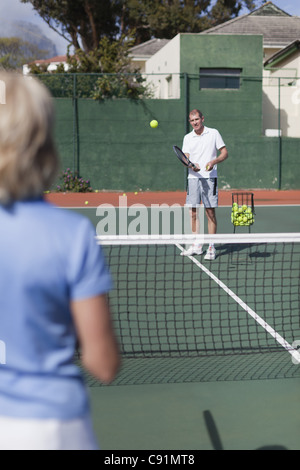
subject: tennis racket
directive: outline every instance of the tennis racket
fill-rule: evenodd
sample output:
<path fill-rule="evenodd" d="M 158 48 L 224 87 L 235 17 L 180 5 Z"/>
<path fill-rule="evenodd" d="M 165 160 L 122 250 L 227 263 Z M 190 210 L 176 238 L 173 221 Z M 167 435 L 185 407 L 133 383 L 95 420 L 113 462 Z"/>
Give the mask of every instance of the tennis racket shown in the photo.
<path fill-rule="evenodd" d="M 198 171 L 199 169 L 195 164 L 190 161 L 188 157 L 184 154 L 180 148 L 176 146 L 173 146 L 173 149 L 176 155 L 181 162 L 186 166 L 194 170 L 194 171 Z"/>

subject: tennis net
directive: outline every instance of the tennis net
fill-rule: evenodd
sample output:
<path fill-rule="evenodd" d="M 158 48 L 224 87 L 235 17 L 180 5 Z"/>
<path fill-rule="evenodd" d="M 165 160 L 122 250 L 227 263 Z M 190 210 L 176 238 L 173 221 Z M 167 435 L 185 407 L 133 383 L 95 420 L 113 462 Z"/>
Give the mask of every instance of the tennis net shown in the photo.
<path fill-rule="evenodd" d="M 180 256 L 184 246 L 194 241 L 194 236 L 122 236 L 97 237 L 105 252 L 114 280 L 115 286 L 110 298 L 111 307 L 115 317 L 115 326 L 123 356 L 130 358 L 168 358 L 172 357 L 189 358 L 209 356 L 246 355 L 246 354 L 284 352 L 294 364 L 300 363 L 300 355 L 297 348 L 300 337 L 299 314 L 300 234 L 251 234 L 202 236 L 201 240 L 204 244 L 204 253 L 208 242 L 214 242 L 216 250 L 216 260 L 206 261 L 203 256 Z"/>

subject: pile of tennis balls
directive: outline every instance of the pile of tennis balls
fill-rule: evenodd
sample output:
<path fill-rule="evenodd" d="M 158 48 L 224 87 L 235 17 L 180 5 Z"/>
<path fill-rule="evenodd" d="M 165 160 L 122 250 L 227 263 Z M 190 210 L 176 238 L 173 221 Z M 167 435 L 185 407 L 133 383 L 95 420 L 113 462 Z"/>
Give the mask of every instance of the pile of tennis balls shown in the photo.
<path fill-rule="evenodd" d="M 231 221 L 233 225 L 238 226 L 249 226 L 253 224 L 254 222 L 254 215 L 252 211 L 252 207 L 245 204 L 243 205 L 238 205 L 237 203 L 233 203 L 232 208 L 231 217 Z"/>

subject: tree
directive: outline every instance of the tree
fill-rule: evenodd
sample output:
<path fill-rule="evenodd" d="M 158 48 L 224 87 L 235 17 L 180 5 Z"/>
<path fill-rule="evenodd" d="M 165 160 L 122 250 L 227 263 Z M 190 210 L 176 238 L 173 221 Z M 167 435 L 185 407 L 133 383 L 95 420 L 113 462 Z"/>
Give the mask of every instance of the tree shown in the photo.
<path fill-rule="evenodd" d="M 109 40 L 106 36 L 100 39 L 98 47 L 88 52 L 78 49 L 74 55 L 68 55 L 67 63 L 68 65 L 68 74 L 66 74 L 63 65 L 58 66 L 56 70 L 51 73 L 47 73 L 47 68 L 49 64 L 44 63 L 41 65 L 32 64 L 30 68 L 30 73 L 40 75 L 40 78 L 56 97 L 72 97 L 74 93 L 74 85 L 72 74 L 79 74 L 76 80 L 76 96 L 101 100 L 108 98 L 121 98 L 138 99 L 151 97 L 149 86 L 144 83 L 146 80 L 141 74 L 139 70 L 132 67 L 131 61 L 128 55 L 134 41 L 133 32 L 129 37 L 122 36 L 116 40 Z"/>
<path fill-rule="evenodd" d="M 116 35 L 118 29 L 115 23 L 114 1 L 108 0 L 63 0 L 59 1 L 55 0 L 21 0 L 22 3 L 31 3 L 33 7 L 49 26 L 73 45 L 75 49 L 81 49 L 87 52 L 97 47 L 101 38 L 105 36 L 111 38 Z"/>
<path fill-rule="evenodd" d="M 12 70 L 21 68 L 24 64 L 33 60 L 39 55 L 45 54 L 45 51 L 42 51 L 35 45 L 16 37 L 11 37 L 9 38 L 0 38 L 0 68 L 7 70 Z"/>
<path fill-rule="evenodd" d="M 217 25 L 225 22 L 231 19 L 238 16 L 243 6 L 247 7 L 251 12 L 256 6 L 255 1 L 251 0 L 240 1 L 232 0 L 218 0 L 211 10 L 209 17 L 211 18 L 212 26 L 216 26 Z"/>
<path fill-rule="evenodd" d="M 171 39 L 180 32 L 200 32 L 214 25 L 225 21 L 238 14 L 243 5 L 252 10 L 255 6 L 254 0 L 183 0 L 39 0 L 19 0 L 23 3 L 31 3 L 34 8 L 49 26 L 70 42 L 74 49 L 74 55 L 68 55 L 68 73 L 95 74 L 101 73 L 101 77 L 80 75 L 76 80 L 76 90 L 77 96 L 94 98 L 99 100 L 111 97 L 124 97 L 137 99 L 151 96 L 150 88 L 144 84 L 145 80 L 137 69 L 133 69 L 128 54 L 131 47 L 154 37 Z M 56 96 L 68 96 L 73 94 L 73 79 L 69 77 L 60 78 L 54 75 L 65 73 L 62 65 L 50 76 L 43 77 Z M 40 67 L 32 66 L 31 73 L 40 73 L 44 71 Z"/>
<path fill-rule="evenodd" d="M 212 0 L 127 0 L 123 2 L 122 15 L 122 19 L 120 22 L 124 29 L 123 34 L 126 29 L 135 28 L 137 32 L 136 39 L 136 43 L 141 43 L 153 37 L 171 39 L 179 33 L 197 33 L 228 20 L 238 15 L 243 6 L 252 11 L 255 7 L 256 0 L 217 0 L 214 5 Z"/>
<path fill-rule="evenodd" d="M 135 29 L 135 45 L 154 37 L 161 38 L 172 38 L 180 32 L 200 32 L 210 27 L 237 16 L 243 6 L 251 10 L 255 7 L 258 0 L 218 0 L 214 3 L 210 0 L 79 0 L 19 0 L 23 3 L 31 3 L 34 8 L 49 26 L 70 42 L 76 50 L 80 49 L 86 52 L 96 49 L 101 38 L 105 37 L 113 41 Z"/>

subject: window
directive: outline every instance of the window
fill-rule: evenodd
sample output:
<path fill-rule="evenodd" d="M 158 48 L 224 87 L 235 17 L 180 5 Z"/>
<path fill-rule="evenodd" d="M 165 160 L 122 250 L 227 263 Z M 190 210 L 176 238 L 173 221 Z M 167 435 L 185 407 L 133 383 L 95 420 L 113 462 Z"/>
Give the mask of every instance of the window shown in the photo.
<path fill-rule="evenodd" d="M 231 68 L 200 68 L 200 89 L 240 89 L 240 81 L 241 69 Z"/>

